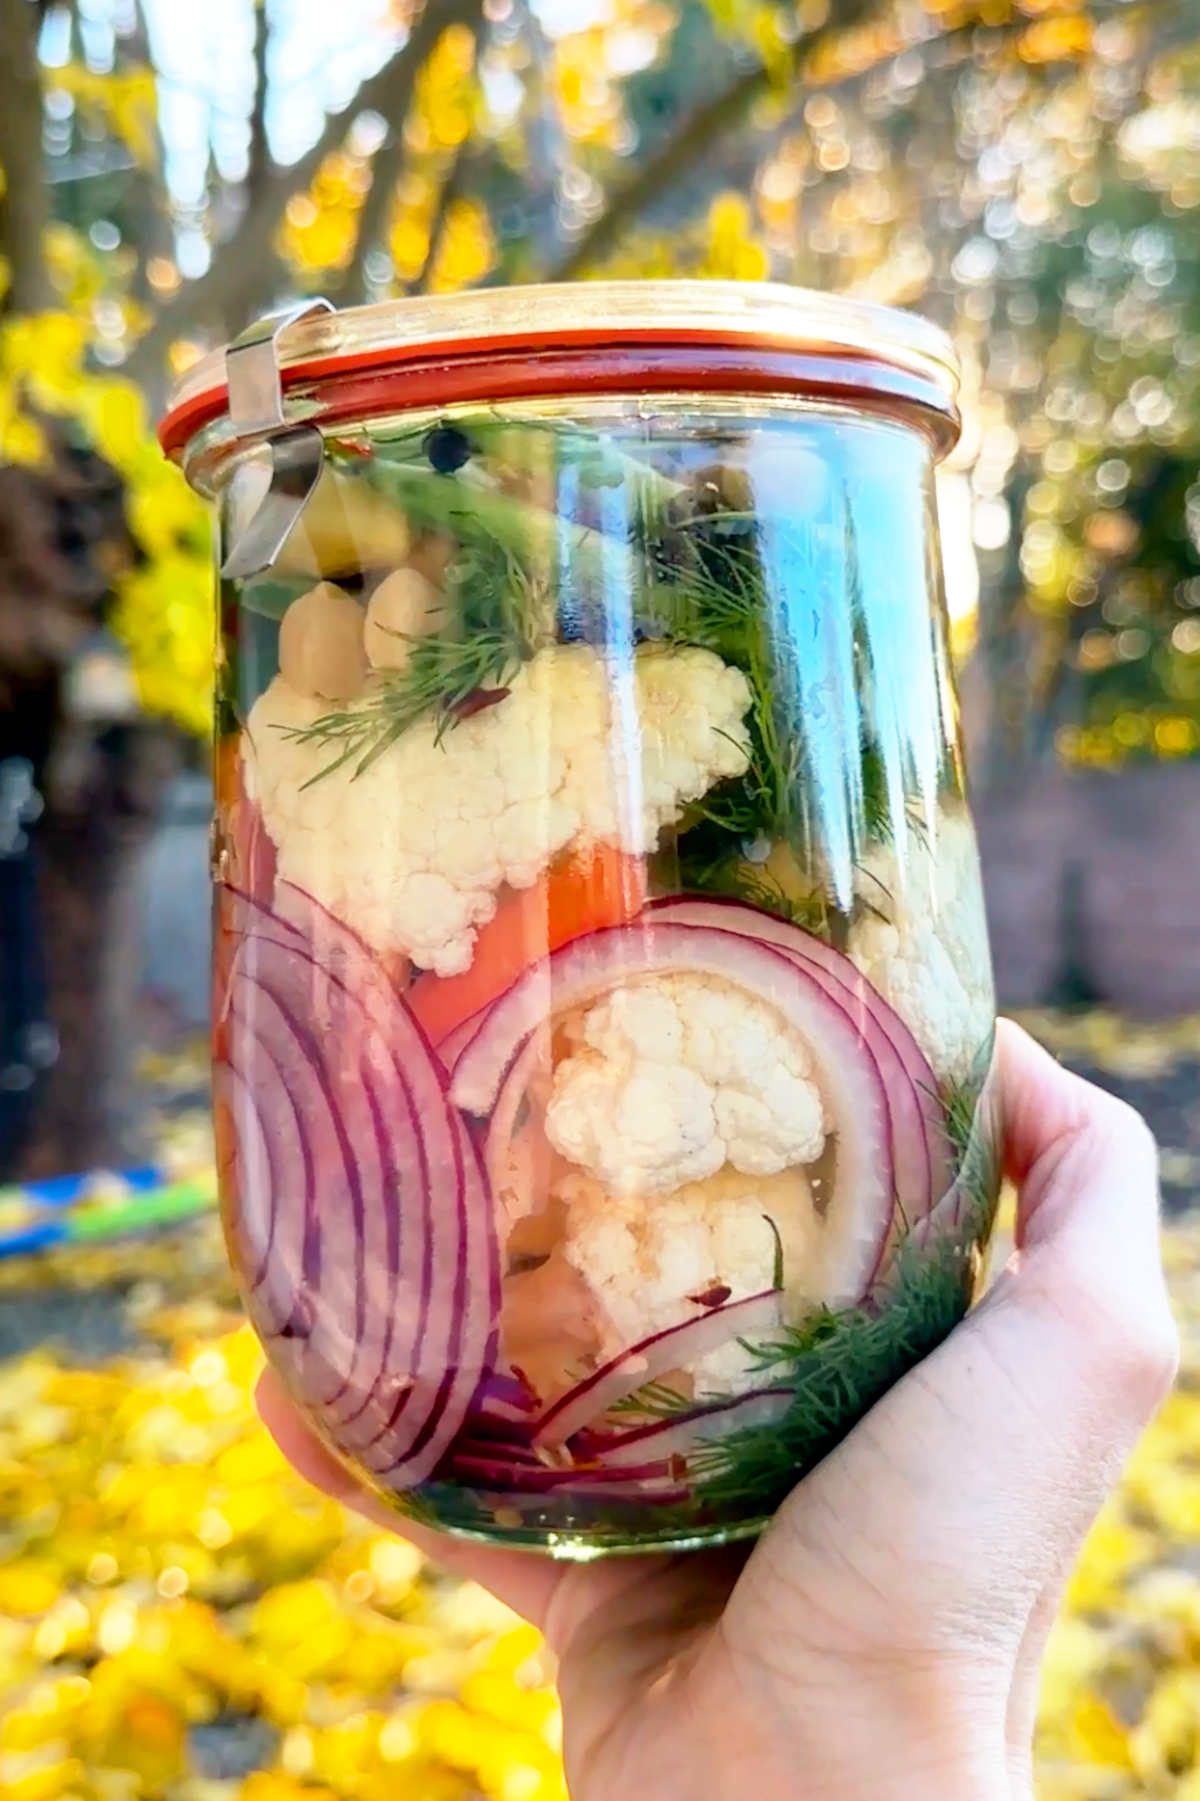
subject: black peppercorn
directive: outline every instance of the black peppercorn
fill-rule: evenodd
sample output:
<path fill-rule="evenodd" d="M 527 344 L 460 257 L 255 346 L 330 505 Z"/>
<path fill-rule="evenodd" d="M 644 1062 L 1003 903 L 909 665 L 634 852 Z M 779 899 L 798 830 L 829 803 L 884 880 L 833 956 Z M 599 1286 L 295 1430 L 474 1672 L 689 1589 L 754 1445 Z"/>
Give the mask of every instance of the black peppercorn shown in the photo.
<path fill-rule="evenodd" d="M 465 433 L 453 425 L 440 423 L 429 430 L 423 441 L 423 448 L 430 464 L 437 473 L 447 475 L 455 473 L 465 465 L 472 455 L 472 445 Z"/>

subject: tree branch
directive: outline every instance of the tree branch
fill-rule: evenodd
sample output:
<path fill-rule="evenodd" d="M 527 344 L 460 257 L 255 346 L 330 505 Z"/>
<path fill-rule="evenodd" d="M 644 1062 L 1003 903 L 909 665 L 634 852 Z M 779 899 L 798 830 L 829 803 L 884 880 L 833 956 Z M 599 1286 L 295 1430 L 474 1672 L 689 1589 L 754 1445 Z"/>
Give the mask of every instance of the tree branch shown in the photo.
<path fill-rule="evenodd" d="M 373 160 L 371 185 L 360 213 L 353 257 L 343 276 L 335 285 L 337 297 L 349 301 L 365 297 L 365 265 L 372 251 L 385 235 L 397 180 L 403 168 L 406 150 L 404 131 L 415 79 L 409 90 L 409 102 L 391 115 L 389 136 L 380 147 Z M 476 57 L 483 23 L 484 0 L 475 0 L 466 10 L 468 15 L 459 19 L 471 31 Z"/>
<path fill-rule="evenodd" d="M 0 167 L 4 175 L 4 192 L 0 202 L 0 250 L 9 262 L 10 282 L 4 301 L 5 309 L 21 313 L 33 312 L 52 304 L 53 294 L 44 257 L 43 236 L 50 214 L 42 151 L 42 98 L 37 56 L 37 10 L 26 0 L 0 0 Z"/>
<path fill-rule="evenodd" d="M 366 265 L 371 253 L 386 233 L 397 182 L 405 161 L 406 151 L 402 119 L 377 151 L 372 162 L 370 187 L 360 211 L 353 253 L 350 262 L 334 283 L 330 283 L 331 295 L 344 304 L 364 300 L 366 293 Z"/>
<path fill-rule="evenodd" d="M 478 10 L 478 0 L 428 0 L 404 45 L 377 74 L 364 82 L 348 105 L 329 116 L 315 144 L 295 164 L 273 169 L 262 194 L 248 205 L 230 238 L 215 249 L 208 272 L 179 291 L 164 307 L 126 364 L 126 374 L 150 386 L 161 378 L 162 363 L 172 341 L 206 319 L 232 320 L 245 318 L 272 292 L 276 262 L 269 248 L 289 197 L 310 183 L 328 154 L 341 143 L 351 123 L 362 112 L 373 109 L 392 121 L 408 112 L 417 75 L 440 36 L 451 24 L 468 23 Z M 7 6 L 21 5 L 23 0 L 0 0 Z"/>
<path fill-rule="evenodd" d="M 527 209 L 532 215 L 531 233 L 535 246 L 535 263 L 550 267 L 561 253 L 562 223 L 560 200 L 564 178 L 574 171 L 575 159 L 563 122 L 561 106 L 555 88 L 553 52 L 532 0 L 517 0 L 522 36 L 528 48 L 534 102 L 527 131 L 528 163 L 526 178 Z"/>
<path fill-rule="evenodd" d="M 691 110 L 674 133 L 617 189 L 603 212 L 554 265 L 547 279 L 558 280 L 573 278 L 606 255 L 624 230 L 662 193 L 676 176 L 707 157 L 715 141 L 738 124 L 769 83 L 768 70 L 758 61 L 737 75 L 726 87 Z"/>
<path fill-rule="evenodd" d="M 450 214 L 455 202 L 464 191 L 467 173 L 471 162 L 468 152 L 469 144 L 468 140 L 458 146 L 453 161 L 439 192 L 421 267 L 407 285 L 406 291 L 410 294 L 419 294 L 427 291 L 443 243 Z"/>
<path fill-rule="evenodd" d="M 253 49 L 254 83 L 252 106 L 249 122 L 249 152 L 246 185 L 248 203 L 251 207 L 263 194 L 271 174 L 271 162 L 266 132 L 266 108 L 268 81 L 267 64 L 270 34 L 266 0 L 256 0 L 254 11 L 254 40 Z"/>
<path fill-rule="evenodd" d="M 650 158 L 614 192 L 604 210 L 552 268 L 547 279 L 568 279 L 606 256 L 620 236 L 667 187 L 675 177 L 708 159 L 716 142 L 741 122 L 755 101 L 769 90 L 773 76 L 761 59 L 753 61 L 724 88 L 695 107 Z M 969 37 L 988 42 L 1029 29 L 1031 18 L 1022 14 L 1005 25 L 989 28 L 974 22 L 904 44 L 842 80 L 814 84 L 813 92 L 842 86 L 894 61 L 909 50 L 928 50 Z M 865 19 L 870 9 L 863 5 L 848 18 L 845 5 L 832 9 L 828 22 L 795 43 L 792 59 L 793 76 L 801 83 L 813 56 Z M 1128 0 L 1114 0 L 1113 4 L 1089 8 L 1088 15 L 1093 20 L 1131 12 Z"/>
<path fill-rule="evenodd" d="M 715 143 L 741 122 L 756 100 L 770 89 L 775 75 L 758 56 L 733 77 L 727 85 L 695 106 L 649 158 L 616 190 L 605 209 L 555 264 L 548 279 L 568 279 L 604 256 L 627 227 L 665 190 L 676 176 L 707 160 Z M 850 5 L 845 1 L 838 7 L 831 7 L 828 22 L 799 39 L 791 50 L 792 71 L 798 74 L 812 55 L 860 23 L 870 9 L 866 0 Z"/>

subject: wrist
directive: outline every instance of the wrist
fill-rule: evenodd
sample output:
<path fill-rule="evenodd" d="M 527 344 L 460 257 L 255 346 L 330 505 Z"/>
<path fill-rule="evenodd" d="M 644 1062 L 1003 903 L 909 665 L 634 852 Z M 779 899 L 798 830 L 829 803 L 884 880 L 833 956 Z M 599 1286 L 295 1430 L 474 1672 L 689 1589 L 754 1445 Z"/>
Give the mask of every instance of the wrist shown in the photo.
<path fill-rule="evenodd" d="M 826 1688 L 823 1699 L 809 1691 L 798 1709 L 793 1692 L 781 1773 L 780 1801 L 920 1801 L 1032 1801 L 1032 1785 L 1016 1778 L 1006 1735 L 1006 1686 L 960 1666 L 945 1680 L 892 1672 L 886 1680 L 849 1673 Z M 795 1785 L 799 1771 L 805 1772 L 801 1787 Z"/>

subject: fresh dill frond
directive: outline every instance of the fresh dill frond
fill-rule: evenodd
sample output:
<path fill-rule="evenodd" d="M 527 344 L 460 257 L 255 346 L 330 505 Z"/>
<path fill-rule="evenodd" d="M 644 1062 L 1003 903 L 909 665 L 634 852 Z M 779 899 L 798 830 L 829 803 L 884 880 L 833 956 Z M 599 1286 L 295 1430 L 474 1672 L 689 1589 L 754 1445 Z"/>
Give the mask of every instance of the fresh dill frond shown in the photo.
<path fill-rule="evenodd" d="M 324 714 L 306 728 L 281 728 L 292 741 L 329 748 L 332 758 L 311 777 L 308 785 L 353 762 L 355 778 L 365 772 L 420 718 L 433 718 L 438 739 L 454 727 L 475 695 L 501 694 L 534 650 L 545 628 L 545 607 L 519 561 L 501 544 L 467 549 L 448 572 L 448 609 L 455 624 L 449 633 L 409 637 L 410 653 L 404 669 L 380 672 L 364 698 Z"/>
<path fill-rule="evenodd" d="M 939 1086 L 939 1099 L 946 1118 L 946 1129 L 957 1163 L 961 1164 L 973 1147 L 979 1128 L 979 1105 L 981 1088 L 979 1081 L 969 1078 L 961 1082 L 947 1081 Z"/>
<path fill-rule="evenodd" d="M 611 1405 L 609 1412 L 616 1416 L 634 1416 L 647 1422 L 667 1420 L 687 1411 L 695 1404 L 693 1400 L 660 1381 L 647 1384 Z"/>
<path fill-rule="evenodd" d="M 295 742 L 330 747 L 337 754 L 310 778 L 306 787 L 353 761 L 355 777 L 363 775 L 415 722 L 428 715 L 434 719 L 439 740 L 457 721 L 460 709 L 480 691 L 502 692 L 528 653 L 521 643 L 496 630 L 463 642 L 429 637 L 413 639 L 410 661 L 402 672 L 383 674 L 372 693 L 349 708 L 327 713 L 306 728 L 280 728 Z"/>
<path fill-rule="evenodd" d="M 895 1285 L 879 1311 L 866 1306 L 836 1314 L 822 1309 L 794 1328 L 783 1328 L 774 1341 L 752 1347 L 755 1369 L 773 1389 L 784 1388 L 792 1393 L 786 1412 L 771 1428 L 749 1428 L 700 1442 L 688 1458 L 697 1485 L 693 1506 L 701 1513 L 771 1512 L 798 1480 L 830 1451 L 901 1376 L 945 1339 L 965 1313 L 972 1287 L 971 1246 L 957 1241 L 899 1250 Z"/>
<path fill-rule="evenodd" d="M 957 1230 L 983 1240 L 990 1231 L 1001 1185 L 1001 1151 L 999 1123 L 989 1100 L 988 1081 L 994 1046 L 994 1034 L 989 1034 L 980 1047 L 970 1071 L 963 1080 L 941 1082 L 937 1094 L 946 1122 L 946 1131 L 957 1173 L 956 1185 L 960 1196 Z"/>
<path fill-rule="evenodd" d="M 685 893 L 711 894 L 775 916 L 822 937 L 829 931 L 831 906 L 823 890 L 815 886 L 803 893 L 791 892 L 767 867 L 750 861 L 745 854 L 746 840 L 734 840 L 711 821 L 702 817 L 696 824 L 683 828 L 672 853 L 664 856 L 665 873 Z"/>
<path fill-rule="evenodd" d="M 778 1226 L 771 1216 L 764 1214 L 763 1217 L 771 1232 L 774 1243 L 772 1286 L 777 1293 L 784 1289 L 784 1255 L 782 1237 Z"/>

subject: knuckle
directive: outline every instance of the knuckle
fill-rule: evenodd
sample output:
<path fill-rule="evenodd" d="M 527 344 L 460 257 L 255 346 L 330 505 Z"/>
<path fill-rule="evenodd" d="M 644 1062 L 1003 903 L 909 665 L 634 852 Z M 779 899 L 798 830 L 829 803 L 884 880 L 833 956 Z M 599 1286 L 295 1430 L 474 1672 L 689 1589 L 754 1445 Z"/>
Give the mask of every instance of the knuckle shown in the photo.
<path fill-rule="evenodd" d="M 1165 1301 L 1157 1308 L 1142 1341 L 1140 1365 L 1153 1406 L 1157 1406 L 1171 1389 L 1178 1374 L 1180 1362 L 1180 1335 L 1173 1314 Z"/>
<path fill-rule="evenodd" d="M 1111 1391 L 1124 1397 L 1137 1415 L 1149 1417 L 1169 1392 L 1179 1368 L 1179 1332 L 1164 1293 L 1140 1302 L 1101 1306 L 1097 1344 L 1102 1374 Z"/>
<path fill-rule="evenodd" d="M 1099 1117 L 1111 1138 L 1118 1140 L 1132 1152 L 1141 1156 L 1151 1168 L 1156 1167 L 1158 1155 L 1157 1140 L 1143 1115 L 1127 1101 L 1107 1091 L 1100 1091 L 1104 1098 L 1099 1104 Z"/>

